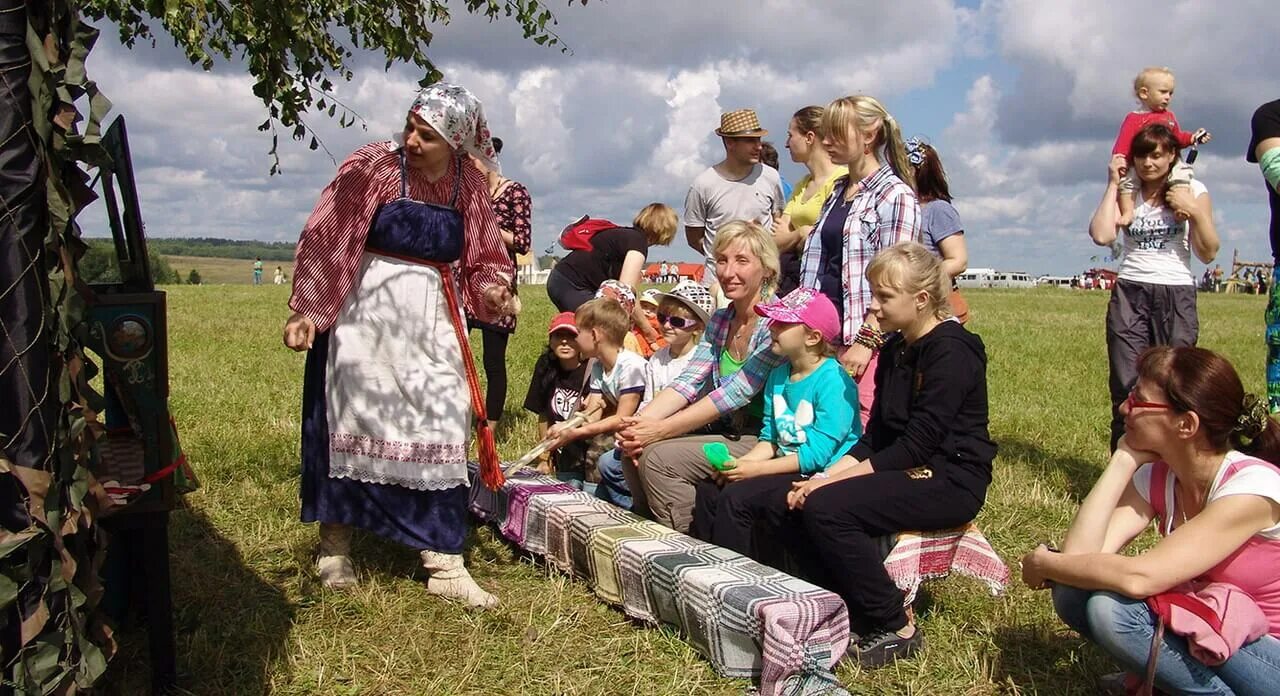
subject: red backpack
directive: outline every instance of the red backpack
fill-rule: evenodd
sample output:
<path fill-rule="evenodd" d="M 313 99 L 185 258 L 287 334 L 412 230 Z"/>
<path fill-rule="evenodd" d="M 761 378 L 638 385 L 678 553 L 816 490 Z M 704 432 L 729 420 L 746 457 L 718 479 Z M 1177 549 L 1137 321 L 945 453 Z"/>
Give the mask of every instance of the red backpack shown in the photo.
<path fill-rule="evenodd" d="M 580 250 L 590 252 L 593 248 L 591 239 L 601 231 L 618 228 L 618 225 L 604 219 L 596 219 L 585 215 L 570 224 L 563 229 L 559 239 L 560 246 L 569 251 Z"/>

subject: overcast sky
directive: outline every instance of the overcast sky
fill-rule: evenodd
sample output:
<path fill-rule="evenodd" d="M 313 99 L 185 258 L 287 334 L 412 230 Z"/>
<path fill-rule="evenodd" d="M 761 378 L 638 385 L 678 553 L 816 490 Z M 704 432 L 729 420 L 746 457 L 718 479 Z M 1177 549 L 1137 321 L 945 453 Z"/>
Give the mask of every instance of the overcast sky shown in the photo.
<path fill-rule="evenodd" d="M 1213 198 L 1225 265 L 1237 247 L 1245 260 L 1268 260 L 1266 193 L 1257 167 L 1244 162 L 1249 117 L 1258 104 L 1280 97 L 1274 0 L 1152 2 L 991 0 L 979 3 L 942 0 L 847 1 L 591 0 L 587 6 L 552 3 L 569 55 L 522 40 L 514 24 L 462 16 L 439 30 L 428 52 L 450 80 L 467 86 L 483 100 L 493 131 L 505 140 L 504 173 L 528 186 L 534 200 L 535 251 L 547 250 L 564 224 L 585 213 L 626 224 L 643 205 L 658 200 L 682 209 L 686 189 L 697 173 L 724 155 L 714 131 L 721 111 L 755 107 L 782 153 L 782 174 L 793 183 L 805 172 L 782 148 L 788 118 L 797 108 L 860 92 L 882 99 L 908 134 L 926 137 L 941 153 L 966 230 L 971 266 L 1048 273 L 1075 273 L 1108 251 L 1092 246 L 1085 229 L 1103 189 L 1109 150 L 1124 114 L 1134 108 L 1131 78 L 1145 65 L 1168 65 L 1178 76 L 1173 108 L 1185 130 L 1206 127 L 1215 134 L 1195 165 Z M 282 175 L 268 176 L 270 137 L 255 130 L 266 116 L 241 65 L 220 63 L 209 74 L 190 66 L 170 44 L 124 50 L 106 25 L 89 64 L 90 73 L 128 121 L 148 234 L 293 241 L 336 165 L 323 151 L 312 152 L 282 136 Z M 353 81 L 336 91 L 365 118 L 367 126 L 342 129 L 319 114 L 310 119 L 338 161 L 364 142 L 385 139 L 400 127 L 420 75 L 403 65 L 384 73 L 381 61 L 363 56 Z M 694 259 L 679 237 L 669 250 L 653 249 L 650 259 Z"/>

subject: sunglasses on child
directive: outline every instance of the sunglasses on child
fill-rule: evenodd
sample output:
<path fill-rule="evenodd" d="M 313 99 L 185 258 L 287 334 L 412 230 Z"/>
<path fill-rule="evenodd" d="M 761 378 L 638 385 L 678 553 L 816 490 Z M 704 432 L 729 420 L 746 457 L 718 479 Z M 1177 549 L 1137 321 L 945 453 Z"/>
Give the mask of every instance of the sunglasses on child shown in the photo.
<path fill-rule="evenodd" d="M 692 327 L 697 320 L 658 312 L 656 317 L 660 325 L 669 325 L 676 329 L 683 329 Z"/>

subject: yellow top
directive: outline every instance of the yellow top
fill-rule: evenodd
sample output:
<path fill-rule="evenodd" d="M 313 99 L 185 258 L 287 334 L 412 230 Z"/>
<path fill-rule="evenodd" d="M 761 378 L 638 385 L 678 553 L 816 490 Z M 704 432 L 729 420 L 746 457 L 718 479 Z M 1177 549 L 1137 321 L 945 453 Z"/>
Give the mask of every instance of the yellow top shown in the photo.
<path fill-rule="evenodd" d="M 839 178 L 847 175 L 848 171 L 846 166 L 838 166 L 817 192 L 806 200 L 802 200 L 805 190 L 809 187 L 812 177 L 806 174 L 795 186 L 791 197 L 787 202 L 783 212 L 791 217 L 791 225 L 796 228 L 815 225 L 825 203 L 830 196 L 836 182 Z"/>

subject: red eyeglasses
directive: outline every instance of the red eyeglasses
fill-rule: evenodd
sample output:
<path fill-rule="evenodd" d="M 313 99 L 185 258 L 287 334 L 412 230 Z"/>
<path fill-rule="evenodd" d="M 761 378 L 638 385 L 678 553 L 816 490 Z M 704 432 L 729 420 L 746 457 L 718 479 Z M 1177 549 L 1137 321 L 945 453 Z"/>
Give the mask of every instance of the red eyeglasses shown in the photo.
<path fill-rule="evenodd" d="M 1140 401 L 1136 400 L 1136 392 L 1131 389 L 1124 403 L 1126 404 L 1130 411 L 1139 408 L 1146 408 L 1168 410 L 1174 409 L 1172 405 L 1167 403 L 1163 403 Z"/>

